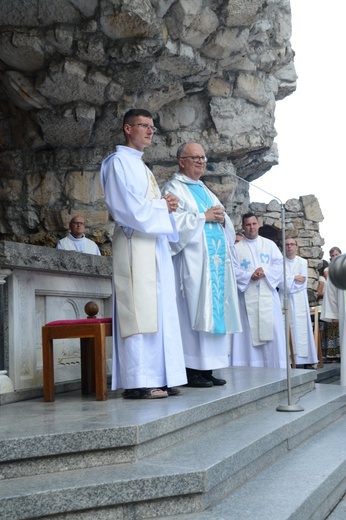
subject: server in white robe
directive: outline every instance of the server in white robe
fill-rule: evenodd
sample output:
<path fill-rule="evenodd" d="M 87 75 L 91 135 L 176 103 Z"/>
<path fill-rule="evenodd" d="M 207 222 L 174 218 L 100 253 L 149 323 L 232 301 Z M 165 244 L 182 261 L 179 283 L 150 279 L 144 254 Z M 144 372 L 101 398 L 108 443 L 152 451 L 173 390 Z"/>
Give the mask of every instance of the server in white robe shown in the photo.
<path fill-rule="evenodd" d="M 285 242 L 286 264 L 286 283 L 288 302 L 288 313 L 295 363 L 297 368 L 312 368 L 311 365 L 317 364 L 318 361 L 314 339 L 309 305 L 307 293 L 308 267 L 307 260 L 297 256 L 298 248 L 297 241 L 293 238 L 287 238 Z M 281 297 L 283 298 L 283 285 L 280 288 Z"/>
<path fill-rule="evenodd" d="M 101 255 L 99 248 L 95 242 L 85 237 L 84 231 L 85 229 L 85 218 L 79 215 L 75 215 L 71 220 L 69 224 L 69 229 L 70 231 L 68 235 L 62 239 L 59 240 L 57 244 L 56 249 L 63 250 L 68 250 L 80 252 L 90 254 Z"/>
<path fill-rule="evenodd" d="M 125 146 L 116 146 L 116 152 L 102 162 L 101 177 L 107 207 L 115 222 L 113 241 L 113 277 L 114 291 L 113 340 L 114 345 L 113 356 L 112 389 L 124 388 L 123 397 L 128 398 L 158 398 L 179 393 L 175 385 L 185 385 L 186 377 L 175 291 L 174 274 L 168 238 L 173 241 L 178 237 L 172 212 L 176 210 L 178 203 L 177 198 L 169 194 L 163 199 L 153 175 L 142 160 L 143 150 L 150 145 L 155 130 L 151 114 L 147 110 L 133 109 L 125 113 L 123 127 L 126 142 Z"/>
<path fill-rule="evenodd" d="M 228 366 L 229 342 L 229 334 L 241 330 L 236 283 L 230 249 L 234 247 L 235 235 L 234 228 L 221 203 L 200 179 L 205 169 L 206 161 L 204 149 L 198 143 L 190 142 L 180 146 L 177 153 L 179 170 L 162 188 L 162 194 L 172 193 L 179 198 L 179 206 L 174 215 L 179 233 L 179 241 L 171 244 L 176 278 L 178 308 L 182 333 L 185 362 L 187 368 L 188 386 L 207 388 L 215 385 L 222 386 L 226 381 L 213 375 L 212 370 Z"/>
<path fill-rule="evenodd" d="M 236 244 L 234 249 L 235 255 L 234 262 L 238 291 L 243 333 L 232 335 L 230 364 L 234 366 L 244 366 L 282 368 L 286 368 L 286 346 L 284 322 L 279 294 L 277 290 L 283 278 L 283 256 L 274 242 L 258 235 L 259 225 L 257 218 L 252 212 L 243 215 L 242 224 L 244 235 L 244 239 Z"/>

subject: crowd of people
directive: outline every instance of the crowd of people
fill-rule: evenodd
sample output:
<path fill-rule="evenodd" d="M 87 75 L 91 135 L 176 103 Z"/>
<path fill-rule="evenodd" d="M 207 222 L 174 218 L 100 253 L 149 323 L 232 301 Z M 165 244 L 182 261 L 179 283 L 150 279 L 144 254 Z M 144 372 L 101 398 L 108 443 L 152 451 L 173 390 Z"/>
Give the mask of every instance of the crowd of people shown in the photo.
<path fill-rule="evenodd" d="M 301 368 L 313 368 L 318 364 L 307 295 L 308 262 L 297 255 L 298 245 L 294 238 L 288 237 L 284 245 L 286 261 L 286 282 L 283 281 L 283 255 L 273 241 L 259 235 L 260 224 L 255 213 L 248 212 L 242 216 L 242 229 L 236 232 L 220 200 L 201 180 L 207 161 L 205 150 L 198 142 L 181 143 L 177 151 L 177 170 L 160 191 L 154 176 L 143 160 L 144 150 L 151 145 L 155 129 L 151 113 L 143 109 L 130 109 L 123 118 L 124 145 L 118 145 L 115 152 L 102 162 L 101 181 L 108 210 L 115 223 L 112 248 L 113 274 L 113 355 L 112 390 L 123 388 L 123 397 L 129 399 L 154 399 L 178 395 L 182 386 L 209 388 L 226 384 L 226 380 L 216 376 L 214 370 L 230 366 L 286 368 L 286 349 L 285 318 L 289 322 L 292 365 Z M 58 248 L 100 254 L 97 246 L 84 235 L 85 220 L 79 216 L 71 218 L 69 235 L 59 242 Z M 288 301 L 288 312 L 283 312 L 285 294 Z"/>

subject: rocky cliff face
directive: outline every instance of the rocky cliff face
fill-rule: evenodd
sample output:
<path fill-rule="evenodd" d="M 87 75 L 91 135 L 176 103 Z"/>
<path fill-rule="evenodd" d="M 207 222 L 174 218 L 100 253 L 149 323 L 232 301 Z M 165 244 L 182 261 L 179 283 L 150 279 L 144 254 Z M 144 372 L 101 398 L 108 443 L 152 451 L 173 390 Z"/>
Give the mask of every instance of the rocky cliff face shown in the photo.
<path fill-rule="evenodd" d="M 175 153 L 179 143 L 195 139 L 204 146 L 210 159 L 207 180 L 220 197 L 237 226 L 240 213 L 248 207 L 248 191 L 245 183 L 238 184 L 235 174 L 249 181 L 257 178 L 277 163 L 274 120 L 275 102 L 294 92 L 296 78 L 290 41 L 291 23 L 289 0 L 0 0 L 0 56 L 1 108 L 0 131 L 1 160 L 0 169 L 0 238 L 52 246 L 63 233 L 71 214 L 79 213 L 87 218 L 89 233 L 105 251 L 113 228 L 104 204 L 98 176 L 101 161 L 122 140 L 121 121 L 125 110 L 134 107 L 145 107 L 153 113 L 158 130 L 154 145 L 145 152 L 145 158 L 161 183 L 175 170 Z"/>

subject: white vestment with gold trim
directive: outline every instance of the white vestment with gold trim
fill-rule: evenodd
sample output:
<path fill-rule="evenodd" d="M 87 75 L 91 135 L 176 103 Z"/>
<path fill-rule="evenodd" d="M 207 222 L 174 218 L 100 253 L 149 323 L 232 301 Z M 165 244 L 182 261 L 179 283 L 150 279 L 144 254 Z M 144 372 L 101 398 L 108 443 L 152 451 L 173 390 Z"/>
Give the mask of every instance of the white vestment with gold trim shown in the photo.
<path fill-rule="evenodd" d="M 173 241 L 178 238 L 173 216 L 168 213 L 166 201 L 161 199 L 155 179 L 142 160 L 143 153 L 126 146 L 117 146 L 116 152 L 103 161 L 101 171 L 101 179 L 108 209 L 116 224 L 113 245 L 114 308 L 113 317 L 113 360 L 112 389 L 121 388 L 153 388 L 166 386 L 170 387 L 187 383 L 179 323 L 176 305 L 174 274 L 168 239 Z"/>

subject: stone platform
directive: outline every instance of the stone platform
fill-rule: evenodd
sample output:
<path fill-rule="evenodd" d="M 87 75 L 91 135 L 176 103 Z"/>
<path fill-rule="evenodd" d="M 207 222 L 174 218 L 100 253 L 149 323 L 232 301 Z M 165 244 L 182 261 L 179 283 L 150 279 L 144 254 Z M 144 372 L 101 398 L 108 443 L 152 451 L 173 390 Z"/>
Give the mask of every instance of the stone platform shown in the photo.
<path fill-rule="evenodd" d="M 182 395 L 159 400 L 123 400 L 120 391 L 110 392 L 108 401 L 96 402 L 93 396 L 85 397 L 77 391 L 57 395 L 55 403 L 44 403 L 42 398 L 0 406 L 0 517 L 5 520 L 39 519 L 54 520 L 70 519 L 133 520 L 137 519 L 207 520 L 325 520 L 346 492 L 346 389 L 337 384 L 316 383 L 318 370 L 291 370 L 292 399 L 304 407 L 302 412 L 277 412 L 277 404 L 287 404 L 286 371 L 278 369 L 232 368 L 214 372 L 228 380 L 227 386 L 207 389 L 182 388 Z"/>

